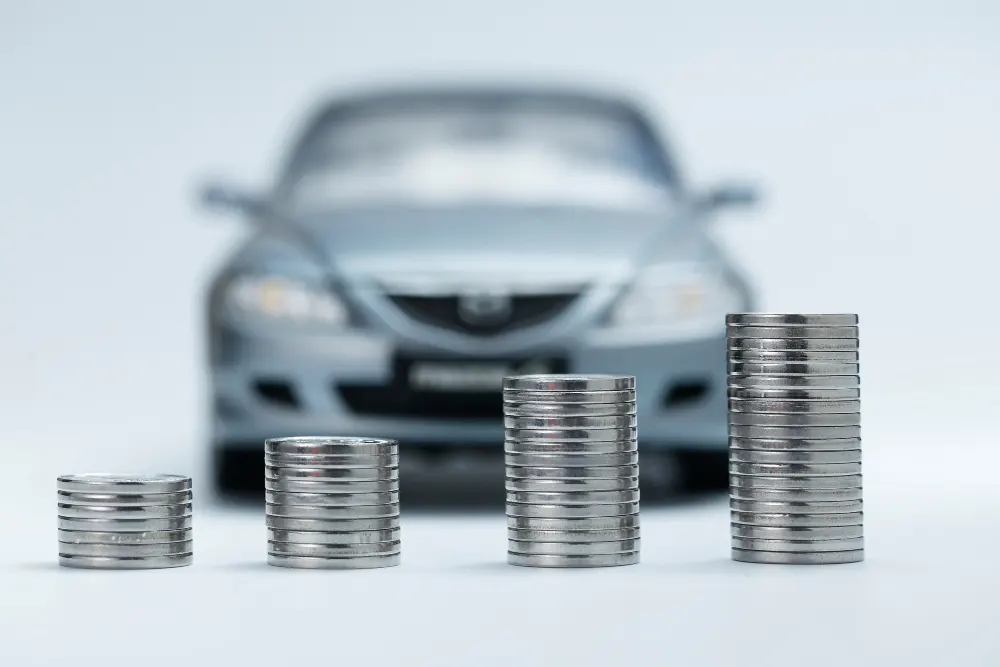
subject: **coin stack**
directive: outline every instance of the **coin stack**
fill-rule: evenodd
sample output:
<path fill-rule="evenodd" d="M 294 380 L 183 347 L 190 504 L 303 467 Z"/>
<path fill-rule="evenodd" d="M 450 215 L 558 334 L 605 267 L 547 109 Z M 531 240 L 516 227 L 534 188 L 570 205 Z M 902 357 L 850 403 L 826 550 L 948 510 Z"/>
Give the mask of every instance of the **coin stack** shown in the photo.
<path fill-rule="evenodd" d="M 637 428 L 634 377 L 598 375 L 529 375 L 504 378 L 503 385 L 509 564 L 538 567 L 593 567 L 638 564 L 640 551 Z"/>
<path fill-rule="evenodd" d="M 323 569 L 356 569 L 394 566 L 400 563 L 400 543 L 398 481 L 398 443 L 392 440 L 344 437 L 290 437 L 266 440 L 265 445 L 266 522 L 268 533 L 268 564 L 282 567 Z"/>
<path fill-rule="evenodd" d="M 789 564 L 823 564 L 859 562 L 864 558 L 861 457 L 858 317 L 853 314 L 810 315 L 788 314 L 743 314 L 727 316 L 732 559 L 745 562 Z"/>
<path fill-rule="evenodd" d="M 190 477 L 175 475 L 82 474 L 59 476 L 57 480 L 58 534 L 59 564 L 68 567 L 99 569 L 149 569 L 186 566 L 193 561 L 192 520 L 192 487 Z"/>

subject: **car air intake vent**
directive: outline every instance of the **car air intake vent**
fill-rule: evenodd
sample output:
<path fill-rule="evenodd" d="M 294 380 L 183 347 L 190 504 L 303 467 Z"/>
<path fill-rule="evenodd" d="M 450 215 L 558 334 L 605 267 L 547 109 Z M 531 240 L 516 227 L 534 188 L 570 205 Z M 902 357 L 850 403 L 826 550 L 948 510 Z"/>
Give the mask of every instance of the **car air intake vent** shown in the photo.
<path fill-rule="evenodd" d="M 504 296 L 485 294 L 479 295 L 419 296 L 413 295 L 390 295 L 391 301 L 409 317 L 422 323 L 474 335 L 489 336 L 540 324 L 556 317 L 566 310 L 580 294 L 574 293 L 542 294 Z"/>

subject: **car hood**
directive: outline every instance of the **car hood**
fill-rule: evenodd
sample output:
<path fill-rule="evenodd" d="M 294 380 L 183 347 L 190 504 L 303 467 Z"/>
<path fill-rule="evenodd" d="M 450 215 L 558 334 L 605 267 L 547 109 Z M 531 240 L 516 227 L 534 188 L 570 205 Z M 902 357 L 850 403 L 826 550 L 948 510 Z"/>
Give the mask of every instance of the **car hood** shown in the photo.
<path fill-rule="evenodd" d="M 626 272 L 640 264 L 661 237 L 668 235 L 672 224 L 667 214 L 578 210 L 543 211 L 470 209 L 456 210 L 410 210 L 329 211 L 299 216 L 294 223 L 308 243 L 322 253 L 334 271 L 355 280 L 378 280 L 397 275 L 419 274 L 530 275 L 554 273 L 573 279 L 591 274 Z"/>

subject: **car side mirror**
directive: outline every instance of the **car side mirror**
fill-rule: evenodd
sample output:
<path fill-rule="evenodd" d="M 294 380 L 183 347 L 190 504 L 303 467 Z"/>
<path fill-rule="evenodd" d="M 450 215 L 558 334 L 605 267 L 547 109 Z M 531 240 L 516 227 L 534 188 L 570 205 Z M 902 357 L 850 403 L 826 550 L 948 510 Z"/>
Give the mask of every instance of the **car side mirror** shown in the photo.
<path fill-rule="evenodd" d="M 758 203 L 760 198 L 757 188 L 748 185 L 734 184 L 725 184 L 711 188 L 698 198 L 699 206 L 704 209 L 713 210 L 724 208 L 753 206 Z"/>
<path fill-rule="evenodd" d="M 253 217 L 263 214 L 266 210 L 267 206 L 266 200 L 254 194 L 238 188 L 227 185 L 215 183 L 210 183 L 202 188 L 199 198 L 202 205 L 210 209 L 234 211 Z"/>

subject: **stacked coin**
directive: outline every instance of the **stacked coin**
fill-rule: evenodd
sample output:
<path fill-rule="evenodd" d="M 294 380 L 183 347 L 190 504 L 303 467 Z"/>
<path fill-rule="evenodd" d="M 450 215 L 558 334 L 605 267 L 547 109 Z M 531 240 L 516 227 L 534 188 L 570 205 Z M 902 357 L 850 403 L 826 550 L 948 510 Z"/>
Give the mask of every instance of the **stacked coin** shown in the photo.
<path fill-rule="evenodd" d="M 503 384 L 509 564 L 539 567 L 590 567 L 628 565 L 640 562 L 637 430 L 634 377 L 598 375 L 527 375 L 505 378 Z"/>
<path fill-rule="evenodd" d="M 192 487 L 190 477 L 172 475 L 81 474 L 57 477 L 58 542 L 60 566 L 101 569 L 149 569 L 190 565 L 193 559 L 192 525 Z"/>
<path fill-rule="evenodd" d="M 266 522 L 268 533 L 268 563 L 275 566 L 301 568 L 352 569 L 389 567 L 400 563 L 400 544 L 398 478 L 398 443 L 392 440 L 344 437 L 290 437 L 266 440 L 265 445 Z"/>
<path fill-rule="evenodd" d="M 864 558 L 860 420 L 860 393 L 858 319 L 856 315 L 739 314 L 727 316 L 732 559 L 742 562 L 800 564 L 851 563 Z"/>

